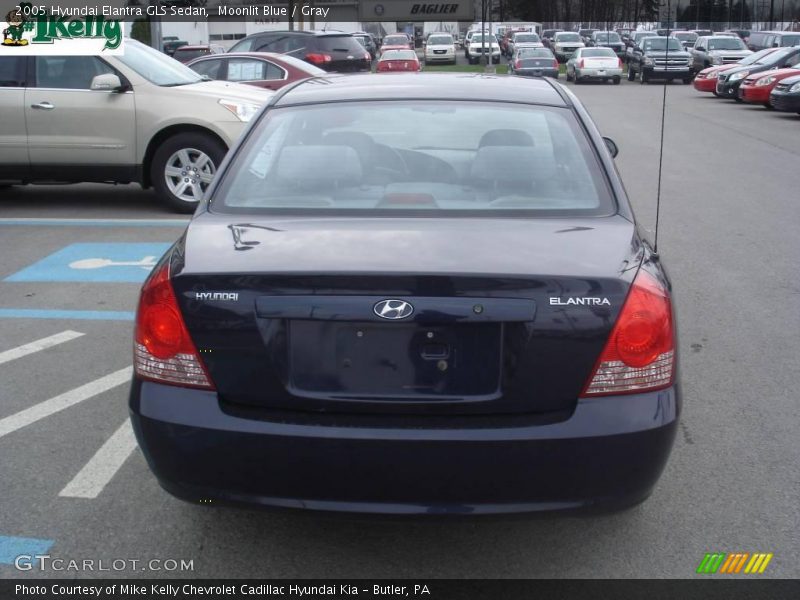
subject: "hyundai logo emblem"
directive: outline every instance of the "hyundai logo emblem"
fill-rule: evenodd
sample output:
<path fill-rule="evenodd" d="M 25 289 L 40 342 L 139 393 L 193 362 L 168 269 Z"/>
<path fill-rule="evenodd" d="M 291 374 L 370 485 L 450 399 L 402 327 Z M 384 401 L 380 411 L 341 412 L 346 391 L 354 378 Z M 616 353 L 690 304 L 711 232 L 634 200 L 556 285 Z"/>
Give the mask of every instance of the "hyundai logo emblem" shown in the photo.
<path fill-rule="evenodd" d="M 414 310 L 413 306 L 409 303 L 405 301 L 396 299 L 387 299 L 379 302 L 374 305 L 373 310 L 376 315 L 384 319 L 395 320 L 403 319 L 411 316 Z"/>

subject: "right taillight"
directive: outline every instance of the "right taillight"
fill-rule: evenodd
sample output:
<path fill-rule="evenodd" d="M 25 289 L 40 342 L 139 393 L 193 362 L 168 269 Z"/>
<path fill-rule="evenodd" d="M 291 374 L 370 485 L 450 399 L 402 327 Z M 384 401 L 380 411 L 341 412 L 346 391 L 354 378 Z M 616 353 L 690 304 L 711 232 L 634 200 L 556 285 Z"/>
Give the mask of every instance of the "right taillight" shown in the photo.
<path fill-rule="evenodd" d="M 522 67 L 522 63 L 521 60 L 516 60 L 514 64 L 514 68 L 516 69 L 520 69 Z"/>
<path fill-rule="evenodd" d="M 629 293 L 604 348 L 582 393 L 581 397 L 635 393 L 665 388 L 672 384 L 675 370 L 675 344 L 672 308 L 668 291 L 653 275 L 644 270 L 640 270 L 631 286 Z"/>
<path fill-rule="evenodd" d="M 328 63 L 332 62 L 332 56 L 322 53 L 309 53 L 305 56 L 307 61 L 317 65 Z"/>
<path fill-rule="evenodd" d="M 134 368 L 138 377 L 160 383 L 213 390 L 213 385 L 185 324 L 173 290 L 169 275 L 169 265 L 167 261 L 151 275 L 143 286 L 137 311 L 134 341 Z"/>

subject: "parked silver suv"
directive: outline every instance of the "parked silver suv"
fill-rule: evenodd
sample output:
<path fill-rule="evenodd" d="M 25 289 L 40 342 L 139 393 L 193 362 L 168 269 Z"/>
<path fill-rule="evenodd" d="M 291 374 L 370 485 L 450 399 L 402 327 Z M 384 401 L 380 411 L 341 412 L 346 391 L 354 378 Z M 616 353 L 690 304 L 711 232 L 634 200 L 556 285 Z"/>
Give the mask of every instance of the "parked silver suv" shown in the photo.
<path fill-rule="evenodd" d="M 124 56 L 0 56 L 0 184 L 48 182 L 83 182 L 136 183 L 153 188 L 177 212 L 192 212 L 210 183 L 225 154 L 249 120 L 270 97 L 271 91 L 240 84 L 208 80 L 171 58 L 134 40 L 126 40 Z"/>
<path fill-rule="evenodd" d="M 692 55 L 692 62 L 693 70 L 697 72 L 711 66 L 736 63 L 752 53 L 740 38 L 728 36 L 705 36 L 697 39 L 693 48 L 688 50 Z"/>

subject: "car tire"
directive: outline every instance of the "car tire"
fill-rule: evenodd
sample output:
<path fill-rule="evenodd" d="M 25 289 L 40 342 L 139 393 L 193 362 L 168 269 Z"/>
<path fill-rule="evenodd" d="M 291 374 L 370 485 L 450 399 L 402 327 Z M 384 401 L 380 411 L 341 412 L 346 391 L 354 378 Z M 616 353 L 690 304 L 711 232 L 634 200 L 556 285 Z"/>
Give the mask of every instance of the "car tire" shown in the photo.
<path fill-rule="evenodd" d="M 568 82 L 572 81 L 572 79 L 569 70 L 567 69 L 565 73 L 566 81 Z"/>
<path fill-rule="evenodd" d="M 192 213 L 196 209 L 227 151 L 224 145 L 209 134 L 189 132 L 174 135 L 161 144 L 153 157 L 150 168 L 151 182 L 156 192 L 167 204 L 173 210 L 180 213 Z M 185 167 L 186 171 L 179 173 L 178 170 Z M 183 174 L 189 175 L 180 181 Z M 191 173 L 197 176 L 192 178 Z"/>
<path fill-rule="evenodd" d="M 613 80 L 612 79 L 614 85 L 619 85 L 621 81 L 621 77 L 617 76 L 619 77 L 614 77 Z"/>
<path fill-rule="evenodd" d="M 645 73 L 643 70 L 640 74 L 640 84 L 644 84 L 649 82 L 649 78 Z"/>
<path fill-rule="evenodd" d="M 686 77 L 688 78 L 683 78 L 683 82 L 686 86 L 687 85 L 692 83 L 692 78 L 690 77 Z"/>
<path fill-rule="evenodd" d="M 766 109 L 770 110 L 774 110 L 774 107 L 768 102 L 763 103 L 763 105 Z"/>
<path fill-rule="evenodd" d="M 635 71 L 629 66 L 627 74 L 627 77 L 628 81 L 635 81 L 636 75 Z"/>

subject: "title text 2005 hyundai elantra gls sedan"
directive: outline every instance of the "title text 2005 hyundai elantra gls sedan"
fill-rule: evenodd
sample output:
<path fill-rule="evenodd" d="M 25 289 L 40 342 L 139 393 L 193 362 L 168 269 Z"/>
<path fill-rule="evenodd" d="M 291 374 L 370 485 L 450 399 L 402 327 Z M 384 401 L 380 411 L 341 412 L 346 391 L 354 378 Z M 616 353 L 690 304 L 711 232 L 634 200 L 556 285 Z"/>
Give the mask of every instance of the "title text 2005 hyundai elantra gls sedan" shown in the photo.
<path fill-rule="evenodd" d="M 269 102 L 228 157 L 185 233 L 156 266 L 141 291 L 135 334 L 135 373 L 129 404 L 137 437 L 153 472 L 165 489 L 184 500 L 353 512 L 447 514 L 621 509 L 648 497 L 668 459 L 680 411 L 670 284 L 658 258 L 640 234 L 607 145 L 577 98 L 552 80 L 433 74 L 323 76 L 287 86 Z"/>

